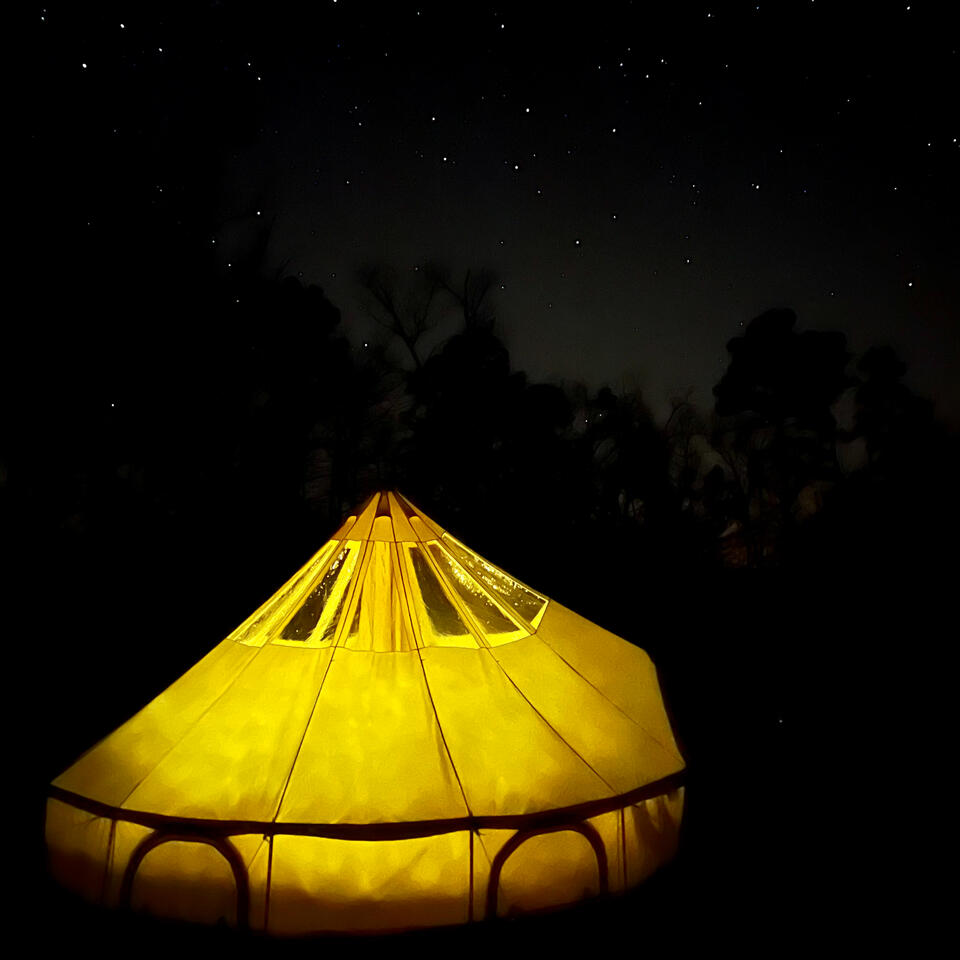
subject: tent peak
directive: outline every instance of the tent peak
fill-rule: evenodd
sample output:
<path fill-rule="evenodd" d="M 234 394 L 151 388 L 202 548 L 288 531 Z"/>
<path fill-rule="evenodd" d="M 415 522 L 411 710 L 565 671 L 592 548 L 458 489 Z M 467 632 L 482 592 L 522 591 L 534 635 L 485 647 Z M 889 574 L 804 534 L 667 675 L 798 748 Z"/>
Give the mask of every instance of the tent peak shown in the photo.
<path fill-rule="evenodd" d="M 450 646 L 474 649 L 513 642 L 535 633 L 550 601 L 489 562 L 438 526 L 403 495 L 391 490 L 371 494 L 295 576 L 227 638 L 254 647 L 267 643 L 303 648 L 337 646 L 381 652 L 405 652 L 421 646 Z"/>
<path fill-rule="evenodd" d="M 444 530 L 421 511 L 396 489 L 381 489 L 370 496 L 355 510 L 351 512 L 333 538 L 345 540 L 404 542 L 424 542 L 438 539 L 443 536 Z"/>

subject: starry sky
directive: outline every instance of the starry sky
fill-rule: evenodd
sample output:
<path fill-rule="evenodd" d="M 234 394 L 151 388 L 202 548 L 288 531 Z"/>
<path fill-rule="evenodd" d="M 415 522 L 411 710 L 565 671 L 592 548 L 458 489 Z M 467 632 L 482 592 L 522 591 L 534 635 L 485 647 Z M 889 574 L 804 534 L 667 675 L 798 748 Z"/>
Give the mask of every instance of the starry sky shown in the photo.
<path fill-rule="evenodd" d="M 357 345 L 379 333 L 357 297 L 356 268 L 371 262 L 389 263 L 401 276 L 434 259 L 454 270 L 493 268 L 498 326 L 517 367 L 534 379 L 640 389 L 657 416 L 665 416 L 671 397 L 688 393 L 705 409 L 727 361 L 725 342 L 765 308 L 792 307 L 800 329 L 840 329 L 855 354 L 876 343 L 891 343 L 910 365 L 909 384 L 935 401 L 941 418 L 960 423 L 957 293 L 958 41 L 939 2 L 858 4 L 808 0 L 776 2 L 548 4 L 279 2 L 39 5 L 28 9 L 27 49 L 29 247 L 37 290 L 69 286 L 97 344 L 144 339 L 130 298 L 167 286 L 175 275 L 223 277 L 256 254 L 262 272 L 319 284 L 342 312 L 344 330 Z M 433 333 L 434 344 L 455 328 L 450 316 Z"/>

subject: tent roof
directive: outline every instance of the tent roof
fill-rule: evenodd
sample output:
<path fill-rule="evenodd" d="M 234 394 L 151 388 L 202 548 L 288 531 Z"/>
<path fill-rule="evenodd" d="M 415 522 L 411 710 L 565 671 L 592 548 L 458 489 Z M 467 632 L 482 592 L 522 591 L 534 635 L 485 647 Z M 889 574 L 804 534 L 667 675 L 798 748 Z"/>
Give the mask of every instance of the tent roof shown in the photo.
<path fill-rule="evenodd" d="M 415 824 L 439 832 L 466 818 L 516 818 L 579 805 L 622 805 L 623 798 L 678 773 L 684 767 L 664 711 L 653 665 L 644 652 L 529 588 L 470 550 L 396 492 L 373 495 L 297 573 L 221 643 L 144 709 L 94 747 L 54 782 L 54 793 L 134 819 L 145 817 L 249 822 L 323 833 L 324 829 Z"/>

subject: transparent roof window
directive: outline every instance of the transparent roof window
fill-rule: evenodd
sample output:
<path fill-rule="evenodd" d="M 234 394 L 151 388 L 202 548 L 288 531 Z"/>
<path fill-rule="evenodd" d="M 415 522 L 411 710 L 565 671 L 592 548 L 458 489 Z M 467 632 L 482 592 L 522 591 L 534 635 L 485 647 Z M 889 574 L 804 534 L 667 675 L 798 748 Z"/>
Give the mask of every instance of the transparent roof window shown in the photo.
<path fill-rule="evenodd" d="M 528 635 L 528 632 L 505 615 L 484 589 L 438 542 L 434 541 L 427 545 L 438 566 L 486 635 L 489 642 L 509 642 Z"/>
<path fill-rule="evenodd" d="M 282 639 L 296 641 L 307 641 L 317 630 L 318 636 L 314 638 L 323 641 L 330 639 L 335 631 L 346 593 L 346 589 L 356 561 L 356 544 L 349 543 L 340 550 L 328 568 L 282 631 Z"/>
<path fill-rule="evenodd" d="M 443 537 L 444 544 L 458 561 L 474 578 L 487 587 L 494 596 L 535 628 L 538 624 L 548 601 L 543 597 L 480 557 L 448 534 Z"/>
<path fill-rule="evenodd" d="M 255 642 L 268 625 L 288 612 L 290 603 L 326 563 L 330 555 L 338 545 L 338 541 L 329 541 L 319 552 L 315 561 L 302 571 L 300 575 L 291 581 L 285 590 L 271 598 L 247 623 L 242 625 L 232 638 L 238 642 L 247 643 Z"/>
<path fill-rule="evenodd" d="M 416 584 L 422 603 L 416 607 L 424 645 L 478 647 L 478 643 L 449 598 L 426 557 L 418 545 L 404 545 L 411 562 Z"/>

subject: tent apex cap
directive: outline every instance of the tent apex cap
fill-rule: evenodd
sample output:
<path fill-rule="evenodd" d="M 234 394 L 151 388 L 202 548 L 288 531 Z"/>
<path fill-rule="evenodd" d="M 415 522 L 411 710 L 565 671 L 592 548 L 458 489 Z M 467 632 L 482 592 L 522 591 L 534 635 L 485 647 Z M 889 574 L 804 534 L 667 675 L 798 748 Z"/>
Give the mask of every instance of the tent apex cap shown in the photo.
<path fill-rule="evenodd" d="M 350 514 L 333 538 L 343 540 L 407 542 L 423 542 L 441 538 L 445 531 L 395 488 L 381 488 L 366 499 Z"/>

